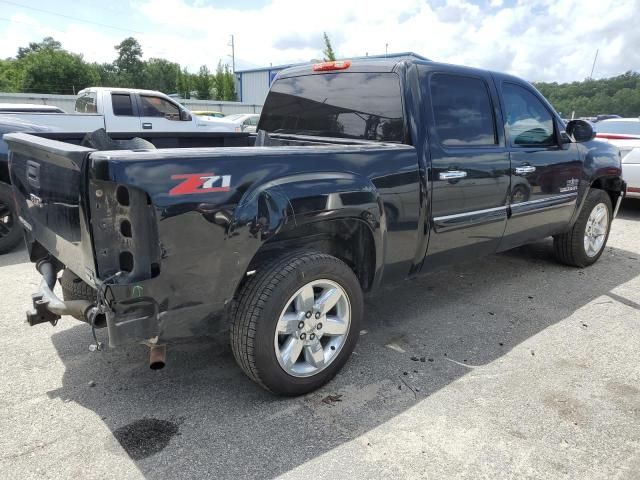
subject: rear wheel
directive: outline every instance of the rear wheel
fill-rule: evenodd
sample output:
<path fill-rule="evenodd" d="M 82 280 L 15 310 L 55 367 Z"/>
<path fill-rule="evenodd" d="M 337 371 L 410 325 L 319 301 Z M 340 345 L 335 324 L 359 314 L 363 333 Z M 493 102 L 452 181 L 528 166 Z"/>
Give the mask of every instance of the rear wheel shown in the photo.
<path fill-rule="evenodd" d="M 18 221 L 11 189 L 10 185 L 0 182 L 0 254 L 6 253 L 12 250 L 19 244 L 22 239 L 22 232 Z"/>
<path fill-rule="evenodd" d="M 251 379 L 273 393 L 285 395 L 299 395 L 315 390 L 331 379 L 343 366 L 352 352 L 358 339 L 363 308 L 362 293 L 358 280 L 352 270 L 342 261 L 329 255 L 313 252 L 295 252 L 267 262 L 241 288 L 236 298 L 231 323 L 231 344 L 237 362 Z"/>
<path fill-rule="evenodd" d="M 579 216 L 571 230 L 563 234 L 554 237 L 554 248 L 557 259 L 565 264 L 578 267 L 584 267 L 595 263 L 603 252 L 609 235 L 612 217 L 612 205 L 610 197 L 605 191 L 597 189 L 591 189 L 588 194 Z"/>

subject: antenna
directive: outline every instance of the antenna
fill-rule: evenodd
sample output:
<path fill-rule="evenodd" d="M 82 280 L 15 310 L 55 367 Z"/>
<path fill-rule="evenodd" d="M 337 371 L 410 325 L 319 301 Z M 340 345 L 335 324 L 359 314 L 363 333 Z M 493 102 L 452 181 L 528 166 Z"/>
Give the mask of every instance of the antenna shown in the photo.
<path fill-rule="evenodd" d="M 593 63 L 591 71 L 589 78 L 592 79 L 593 77 L 593 73 L 595 68 L 596 62 L 598 55 L 599 49 L 597 49 L 595 54 Z"/>

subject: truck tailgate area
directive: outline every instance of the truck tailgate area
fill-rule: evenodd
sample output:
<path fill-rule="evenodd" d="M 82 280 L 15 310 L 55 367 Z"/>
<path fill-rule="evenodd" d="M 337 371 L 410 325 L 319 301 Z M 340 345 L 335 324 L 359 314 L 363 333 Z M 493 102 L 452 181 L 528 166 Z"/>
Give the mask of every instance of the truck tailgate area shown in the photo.
<path fill-rule="evenodd" d="M 91 282 L 95 274 L 94 259 L 91 247 L 87 206 L 83 204 L 84 193 L 87 189 L 84 165 L 93 149 L 31 136 L 26 134 L 17 133 L 4 136 L 10 148 L 9 164 L 19 218 L 24 228 L 30 255 L 33 261 L 43 253 L 43 249 L 49 252 L 87 282 Z"/>

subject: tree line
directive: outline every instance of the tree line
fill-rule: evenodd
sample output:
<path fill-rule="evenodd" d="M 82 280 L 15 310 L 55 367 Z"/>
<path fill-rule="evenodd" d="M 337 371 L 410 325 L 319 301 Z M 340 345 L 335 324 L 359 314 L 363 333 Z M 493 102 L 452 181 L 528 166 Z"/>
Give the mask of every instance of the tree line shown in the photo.
<path fill-rule="evenodd" d="M 601 114 L 616 114 L 626 117 L 640 117 L 640 72 L 629 71 L 621 75 L 597 80 L 589 78 L 583 81 L 560 84 L 555 82 L 551 83 L 538 82 L 534 84 L 564 118 L 571 118 L 572 114 L 576 117 L 589 117 Z"/>
<path fill-rule="evenodd" d="M 91 63 L 84 60 L 83 56 L 64 49 L 60 42 L 48 36 L 40 42 L 31 42 L 28 46 L 19 48 L 15 57 L 0 60 L 0 92 L 20 92 L 72 94 L 88 86 L 113 86 L 157 90 L 167 93 L 178 93 L 184 98 L 190 98 L 194 94 L 198 99 L 236 100 L 234 76 L 228 66 L 219 62 L 215 72 L 211 72 L 206 65 L 201 66 L 197 73 L 191 73 L 177 63 L 160 58 L 142 59 L 143 53 L 140 43 L 134 37 L 128 37 L 115 47 L 116 57 L 112 63 Z M 579 117 L 613 113 L 628 117 L 640 116 L 640 72 L 630 71 L 618 76 L 596 80 L 590 79 L 568 83 L 540 82 L 534 84 L 564 117 Z M 323 56 L 326 60 L 335 60 L 336 56 L 325 32 Z"/>
<path fill-rule="evenodd" d="M 91 86 L 123 87 L 156 90 L 169 94 L 177 93 L 184 98 L 191 98 L 192 94 L 199 99 L 210 99 L 236 101 L 234 76 L 228 66 L 219 62 L 215 72 L 211 72 L 206 65 L 201 66 L 197 73 L 191 73 L 177 63 L 160 58 L 142 59 L 143 53 L 140 43 L 134 37 L 128 37 L 115 47 L 116 57 L 112 63 L 92 63 L 85 61 L 82 55 L 71 52 L 63 48 L 61 43 L 50 37 L 46 37 L 40 42 L 31 42 L 28 46 L 19 48 L 15 57 L 0 60 L 0 91 L 59 94 L 76 94 L 79 90 Z"/>

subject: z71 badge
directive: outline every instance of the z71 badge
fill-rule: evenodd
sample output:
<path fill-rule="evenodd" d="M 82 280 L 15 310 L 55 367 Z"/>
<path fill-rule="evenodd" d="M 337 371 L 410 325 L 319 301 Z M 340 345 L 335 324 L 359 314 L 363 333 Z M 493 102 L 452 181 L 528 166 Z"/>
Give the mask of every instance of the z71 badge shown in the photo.
<path fill-rule="evenodd" d="M 183 181 L 169 191 L 169 196 L 175 196 L 193 194 L 197 194 L 213 192 L 226 192 L 230 191 L 231 175 L 216 175 L 212 173 L 200 173 L 198 174 L 178 174 L 171 177 L 174 180 L 181 180 Z"/>

